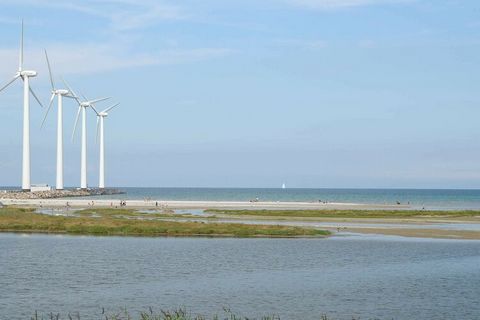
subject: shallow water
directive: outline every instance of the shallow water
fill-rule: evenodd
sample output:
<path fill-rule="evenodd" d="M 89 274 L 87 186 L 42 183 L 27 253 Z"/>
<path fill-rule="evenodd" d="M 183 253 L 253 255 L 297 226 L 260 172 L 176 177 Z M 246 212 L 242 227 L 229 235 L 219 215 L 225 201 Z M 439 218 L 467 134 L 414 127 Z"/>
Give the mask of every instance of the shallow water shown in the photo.
<path fill-rule="evenodd" d="M 126 306 L 133 311 L 151 306 L 158 308 L 185 306 L 196 312 L 209 314 L 220 311 L 226 306 L 243 315 L 259 315 L 272 312 L 282 315 L 282 319 L 318 319 L 323 312 L 337 318 L 348 319 L 352 317 L 393 319 L 480 319 L 480 241 L 412 239 L 380 236 L 346 236 L 327 239 L 240 239 L 96 237 L 0 234 L 0 303 L 1 317 L 7 319 L 27 319 L 35 309 L 40 311 L 71 312 L 80 311 L 83 319 L 100 319 L 101 307 L 116 308 Z"/>
<path fill-rule="evenodd" d="M 458 223 L 454 222 L 448 223 L 424 223 L 420 222 L 402 223 L 371 223 L 365 218 L 366 222 L 344 222 L 340 221 L 336 222 L 324 222 L 304 221 L 290 220 L 292 221 L 279 220 L 231 219 L 220 219 L 211 221 L 211 222 L 234 223 L 256 224 L 279 225 L 294 226 L 332 229 L 339 228 L 378 228 L 411 229 L 429 229 L 452 230 L 475 231 L 480 231 L 480 223 Z M 200 221 L 209 222 L 206 220 L 197 219 Z"/>
<path fill-rule="evenodd" d="M 172 212 L 179 215 L 186 214 L 199 217 L 194 219 L 185 219 L 179 218 L 170 220 L 172 221 L 194 221 L 208 223 L 238 223 L 251 224 L 274 225 L 282 225 L 291 226 L 308 227 L 320 229 L 329 229 L 366 228 L 383 228 L 406 229 L 430 229 L 451 230 L 474 231 L 480 231 L 480 223 L 476 222 L 465 223 L 459 222 L 437 223 L 413 222 L 408 223 L 368 222 L 368 218 L 363 222 L 346 222 L 340 221 L 328 222 L 324 221 L 320 222 L 311 221 L 289 220 L 291 221 L 283 220 L 241 219 L 222 218 L 213 220 L 203 219 L 214 215 L 205 213 L 203 209 L 177 209 Z M 75 211 L 55 208 L 38 208 L 35 212 L 42 214 L 60 216 L 76 216 Z M 148 209 L 144 210 L 138 210 L 139 213 L 143 213 L 146 215 L 138 218 L 149 218 L 149 214 L 162 213 L 162 210 Z M 101 216 L 93 214 L 92 217 L 99 217 Z"/>

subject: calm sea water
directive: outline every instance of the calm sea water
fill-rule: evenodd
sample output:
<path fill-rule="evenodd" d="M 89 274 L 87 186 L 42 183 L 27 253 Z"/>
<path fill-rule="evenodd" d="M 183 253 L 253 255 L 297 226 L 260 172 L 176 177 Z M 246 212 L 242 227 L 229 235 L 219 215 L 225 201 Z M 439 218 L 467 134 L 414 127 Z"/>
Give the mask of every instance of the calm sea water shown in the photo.
<path fill-rule="evenodd" d="M 480 319 L 480 241 L 421 240 L 379 236 L 335 237 L 328 239 L 238 239 L 86 237 L 0 234 L 0 307 L 1 319 L 28 319 L 34 310 L 45 312 L 81 312 L 82 319 L 100 319 L 102 306 L 112 310 L 126 306 L 133 312 L 151 306 L 157 309 L 184 305 L 194 312 L 206 314 L 216 313 L 226 306 L 243 315 L 256 316 L 270 312 L 280 314 L 283 319 L 317 319 L 325 313 L 337 319 L 348 319 L 352 317 L 390 319 Z"/>
<path fill-rule="evenodd" d="M 413 189 L 296 189 L 252 188 L 119 188 L 128 193 L 124 195 L 113 196 L 119 199 L 138 199 L 149 198 L 163 200 L 212 200 L 247 201 L 258 197 L 262 201 L 319 201 L 376 204 L 394 204 L 398 201 L 404 204 L 410 203 L 413 207 L 431 209 L 480 209 L 480 190 L 443 190 Z"/>
<path fill-rule="evenodd" d="M 130 200 L 149 198 L 157 200 L 200 200 L 223 201 L 247 201 L 257 198 L 262 201 L 320 201 L 371 204 L 395 204 L 399 202 L 403 204 L 410 204 L 413 208 L 438 209 L 480 209 L 480 190 L 441 189 L 316 189 L 296 188 L 292 189 L 268 188 L 146 188 L 120 187 L 119 189 L 126 192 L 126 194 L 104 196 L 109 198 Z M 0 187 L 0 189 L 12 189 L 12 187 Z"/>

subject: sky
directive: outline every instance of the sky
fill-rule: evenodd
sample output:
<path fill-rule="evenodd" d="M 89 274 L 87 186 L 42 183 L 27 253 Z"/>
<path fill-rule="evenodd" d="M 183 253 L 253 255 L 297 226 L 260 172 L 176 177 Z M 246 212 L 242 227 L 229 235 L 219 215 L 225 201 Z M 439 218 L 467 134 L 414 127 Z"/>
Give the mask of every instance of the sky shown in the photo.
<path fill-rule="evenodd" d="M 50 96 L 50 85 L 43 50 L 48 50 L 57 88 L 62 88 L 61 76 L 90 99 L 111 96 L 111 100 L 97 104 L 99 110 L 120 102 L 105 121 L 106 167 L 106 186 L 183 187 L 280 187 L 283 182 L 289 187 L 308 188 L 480 188 L 480 1 L 466 0 L 188 0 L 184 1 L 124 0 L 1 0 L 0 5 L 0 86 L 7 82 L 17 70 L 21 18 L 25 20 L 25 66 L 39 73 L 30 83 L 46 106 Z M 22 87 L 19 81 L 0 94 L 0 185 L 19 186 L 21 181 L 22 121 Z M 31 99 L 32 183 L 55 183 L 56 108 L 49 114 L 44 129 L 39 128 L 46 111 Z M 64 106 L 65 153 L 65 186 L 78 186 L 80 181 L 80 132 L 71 140 L 77 106 L 70 99 Z M 96 114 L 88 114 L 88 184 L 94 188 L 98 183 L 98 145 L 95 141 Z"/>

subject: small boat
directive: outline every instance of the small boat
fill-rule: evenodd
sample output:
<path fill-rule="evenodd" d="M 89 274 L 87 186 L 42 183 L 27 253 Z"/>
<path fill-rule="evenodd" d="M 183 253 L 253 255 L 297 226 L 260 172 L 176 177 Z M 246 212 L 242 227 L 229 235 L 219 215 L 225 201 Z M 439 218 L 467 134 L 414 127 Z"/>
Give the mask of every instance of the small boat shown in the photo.
<path fill-rule="evenodd" d="M 282 185 L 282 189 L 286 189 L 286 184 L 284 182 Z"/>

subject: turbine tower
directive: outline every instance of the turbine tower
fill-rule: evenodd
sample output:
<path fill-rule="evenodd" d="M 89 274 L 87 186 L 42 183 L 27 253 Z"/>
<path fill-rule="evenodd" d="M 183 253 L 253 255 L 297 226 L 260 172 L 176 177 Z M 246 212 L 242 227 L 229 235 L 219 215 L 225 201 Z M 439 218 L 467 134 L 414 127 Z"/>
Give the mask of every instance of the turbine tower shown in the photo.
<path fill-rule="evenodd" d="M 120 104 L 118 103 L 98 113 L 95 108 L 92 107 L 97 114 L 97 140 L 100 139 L 99 152 L 99 189 L 105 189 L 105 158 L 104 135 L 104 119 L 108 116 L 108 112 Z"/>
<path fill-rule="evenodd" d="M 56 162 L 56 190 L 64 190 L 63 167 L 63 95 L 68 97 L 70 91 L 63 89 L 56 89 L 54 82 L 50 64 L 48 57 L 47 51 L 45 49 L 45 55 L 48 68 L 51 86 L 52 88 L 50 102 L 44 118 L 42 122 L 42 128 L 44 124 L 53 103 L 55 96 L 57 96 L 57 139 Z"/>
<path fill-rule="evenodd" d="M 80 188 L 84 190 L 88 188 L 87 181 L 87 143 L 86 120 L 86 108 L 90 107 L 94 108 L 94 103 L 109 99 L 111 97 L 107 97 L 93 100 L 88 100 L 83 94 L 82 96 L 84 100 L 82 102 L 65 80 L 63 80 L 65 84 L 70 92 L 72 97 L 76 100 L 79 106 L 72 135 L 72 141 L 75 134 L 78 121 L 81 112 L 82 114 L 82 121 L 81 144 L 81 171 Z"/>
<path fill-rule="evenodd" d="M 20 44 L 19 67 L 12 80 L 11 80 L 0 89 L 0 93 L 2 91 L 20 77 L 23 81 L 24 86 L 23 93 L 24 100 L 23 103 L 23 132 L 22 175 L 22 191 L 30 191 L 31 187 L 30 172 L 31 165 L 30 164 L 30 111 L 29 94 L 30 92 L 41 107 L 44 107 L 32 89 L 29 84 L 31 77 L 35 77 L 38 73 L 36 71 L 23 69 L 24 52 L 23 47 L 23 38 L 24 30 L 23 21 L 22 19 L 21 37 Z"/>

